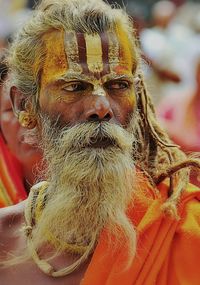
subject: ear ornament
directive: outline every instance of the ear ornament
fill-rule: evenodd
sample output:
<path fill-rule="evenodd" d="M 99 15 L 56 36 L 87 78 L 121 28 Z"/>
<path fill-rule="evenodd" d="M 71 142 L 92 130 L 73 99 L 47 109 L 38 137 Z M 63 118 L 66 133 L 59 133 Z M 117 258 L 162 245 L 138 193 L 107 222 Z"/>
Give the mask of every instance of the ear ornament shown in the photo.
<path fill-rule="evenodd" d="M 36 125 L 36 120 L 35 116 L 25 111 L 20 111 L 18 116 L 18 120 L 21 126 L 29 129 L 33 129 Z"/>

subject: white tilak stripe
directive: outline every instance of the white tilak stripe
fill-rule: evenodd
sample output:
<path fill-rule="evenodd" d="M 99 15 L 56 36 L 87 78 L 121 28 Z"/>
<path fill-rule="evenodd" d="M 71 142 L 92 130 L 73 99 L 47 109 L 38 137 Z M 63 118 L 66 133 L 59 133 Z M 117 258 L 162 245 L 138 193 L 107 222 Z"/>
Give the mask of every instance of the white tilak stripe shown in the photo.
<path fill-rule="evenodd" d="M 89 71 L 93 73 L 97 72 L 99 73 L 103 71 L 103 66 L 102 49 L 101 38 L 98 34 L 92 35 L 88 34 L 84 34 L 86 45 L 86 49 L 87 63 Z"/>
<path fill-rule="evenodd" d="M 66 31 L 65 33 L 65 37 L 64 41 L 65 51 L 67 58 L 69 70 L 79 73 L 83 72 L 82 71 L 82 68 L 80 64 L 79 63 L 79 53 L 77 40 L 76 33 L 73 31 Z"/>

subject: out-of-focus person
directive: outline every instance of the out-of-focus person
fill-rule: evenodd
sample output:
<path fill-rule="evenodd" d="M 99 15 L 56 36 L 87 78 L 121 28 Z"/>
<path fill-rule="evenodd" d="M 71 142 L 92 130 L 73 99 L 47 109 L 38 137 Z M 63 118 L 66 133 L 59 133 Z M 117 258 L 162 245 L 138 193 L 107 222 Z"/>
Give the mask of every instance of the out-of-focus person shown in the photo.
<path fill-rule="evenodd" d="M 181 25 L 175 21 L 178 9 L 174 3 L 170 1 L 163 0 L 155 3 L 152 9 L 152 17 L 153 27 L 145 29 L 141 32 L 141 46 L 144 53 L 144 56 L 150 64 L 150 67 L 145 68 L 145 73 L 148 87 L 151 92 L 154 102 L 156 106 L 163 96 L 167 96 L 172 91 L 178 88 L 182 89 L 187 79 L 188 75 L 187 71 L 188 62 L 186 59 L 188 55 L 188 45 L 192 40 L 194 33 L 191 29 L 185 26 Z"/>
<path fill-rule="evenodd" d="M 26 8 L 27 4 L 27 0 L 1 0 L 0 3 L 0 37 L 2 38 L 6 37 L 17 30 L 20 24 L 24 23 L 25 17 L 27 20 L 28 16 L 28 14 L 27 16 L 29 10 Z"/>
<path fill-rule="evenodd" d="M 181 146 L 182 150 L 186 152 L 200 152 L 200 56 L 197 61 L 194 78 L 195 78 L 195 85 L 194 89 L 183 93 L 175 93 L 170 95 L 166 97 L 162 100 L 157 108 L 157 112 L 161 122 L 174 142 Z M 197 177 L 198 183 L 200 186 L 200 178 Z"/>
<path fill-rule="evenodd" d="M 33 176 L 33 166 L 40 159 L 40 155 L 36 148 L 24 143 L 23 140 L 23 128 L 20 126 L 13 113 L 9 97 L 10 87 L 8 83 L 7 76 L 8 69 L 3 61 L 4 51 L 8 46 L 9 41 L 19 28 L 30 15 L 31 11 L 28 6 L 28 0 L 1 0 L 0 3 L 0 77 L 1 75 L 0 82 L 0 207 L 4 207 L 10 205 L 15 204 L 25 199 L 34 180 Z"/>
<path fill-rule="evenodd" d="M 23 138 L 24 128 L 19 123 L 13 112 L 9 95 L 10 85 L 9 87 L 8 73 L 8 69 L 3 60 L 3 55 L 0 64 L 0 72 L 1 76 L 0 87 L 0 207 L 4 207 L 10 205 L 18 203 L 26 198 L 30 188 L 34 182 L 34 175 L 36 171 L 34 167 L 40 159 L 41 155 L 38 149 L 24 142 Z"/>
<path fill-rule="evenodd" d="M 200 151 L 200 57 L 199 59 L 196 68 L 195 78 L 196 82 L 195 88 L 192 92 L 188 92 L 180 94 L 173 94 L 169 96 L 164 98 L 160 103 L 157 109 L 157 112 L 162 123 L 167 130 L 173 140 L 185 151 Z"/>

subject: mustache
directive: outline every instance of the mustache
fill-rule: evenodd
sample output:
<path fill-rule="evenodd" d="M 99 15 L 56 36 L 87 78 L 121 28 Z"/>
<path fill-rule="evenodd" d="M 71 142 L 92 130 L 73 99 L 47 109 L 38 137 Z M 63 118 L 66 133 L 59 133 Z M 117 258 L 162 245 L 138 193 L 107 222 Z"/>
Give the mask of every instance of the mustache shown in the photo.
<path fill-rule="evenodd" d="M 75 125 L 60 127 L 59 120 L 55 121 L 49 118 L 43 118 L 42 121 L 44 137 L 46 133 L 48 137 L 48 141 L 53 143 L 54 147 L 55 146 L 59 144 L 64 146 L 67 141 L 68 150 L 73 151 L 80 151 L 84 149 L 91 148 L 101 148 L 114 147 L 123 150 L 130 148 L 130 141 L 133 142 L 134 138 L 133 134 L 129 132 L 125 129 L 119 125 L 113 123 L 107 122 L 88 122 L 80 123 Z"/>
<path fill-rule="evenodd" d="M 96 147 L 100 146 L 105 147 L 111 146 L 112 147 L 116 147 L 120 148 L 120 144 L 116 136 L 115 137 L 111 131 L 111 124 L 105 123 L 85 123 L 78 126 L 75 126 L 75 130 L 79 135 L 78 137 L 74 137 L 74 141 L 72 141 L 72 148 L 77 148 L 81 149 L 91 147 Z M 80 128 L 80 133 L 79 131 Z"/>

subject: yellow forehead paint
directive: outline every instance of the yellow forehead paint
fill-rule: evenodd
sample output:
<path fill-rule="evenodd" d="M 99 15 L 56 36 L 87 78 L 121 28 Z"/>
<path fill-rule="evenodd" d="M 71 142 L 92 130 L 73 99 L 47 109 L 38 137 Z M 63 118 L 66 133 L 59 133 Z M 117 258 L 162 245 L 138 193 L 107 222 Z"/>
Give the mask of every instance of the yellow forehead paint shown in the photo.
<path fill-rule="evenodd" d="M 129 38 L 127 33 L 119 22 L 116 26 L 116 32 L 118 40 L 120 43 L 120 56 L 119 54 L 120 64 L 122 66 L 126 66 L 127 68 L 127 70 L 133 70 L 137 60 L 136 59 L 136 55 Z"/>
<path fill-rule="evenodd" d="M 50 83 L 52 83 L 60 78 L 64 78 L 69 81 L 76 80 L 83 80 L 83 76 L 87 76 L 87 78 L 91 78 L 91 81 L 94 86 L 94 92 L 104 96 L 104 95 L 100 87 L 103 81 L 109 74 L 115 76 L 120 76 L 124 74 L 132 75 L 132 70 L 134 63 L 134 52 L 130 41 L 123 27 L 119 23 L 114 31 L 109 30 L 101 34 L 95 34 L 77 33 L 74 31 L 62 31 L 54 30 L 44 35 L 44 41 L 46 49 L 46 55 L 43 68 L 41 80 L 41 89 Z M 57 90 L 58 86 L 56 84 L 53 88 Z M 51 96 L 52 100 L 56 98 Z"/>
<path fill-rule="evenodd" d="M 53 81 L 54 79 L 59 77 L 65 73 L 68 67 L 65 54 L 63 36 L 64 38 L 64 33 L 65 32 L 56 30 L 51 32 L 46 34 L 45 33 L 44 40 L 46 48 L 46 55 L 44 63 L 41 81 L 41 88 L 47 84 Z"/>

